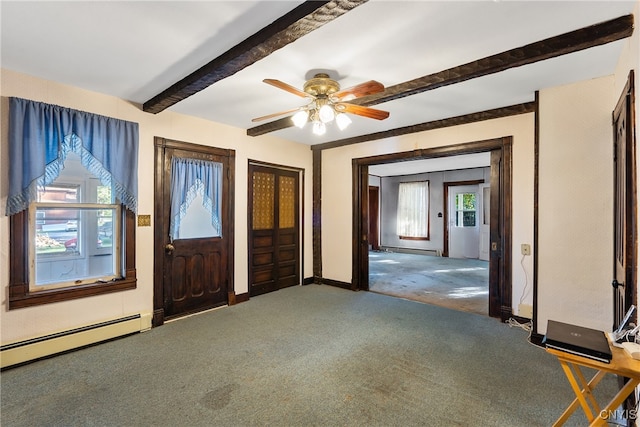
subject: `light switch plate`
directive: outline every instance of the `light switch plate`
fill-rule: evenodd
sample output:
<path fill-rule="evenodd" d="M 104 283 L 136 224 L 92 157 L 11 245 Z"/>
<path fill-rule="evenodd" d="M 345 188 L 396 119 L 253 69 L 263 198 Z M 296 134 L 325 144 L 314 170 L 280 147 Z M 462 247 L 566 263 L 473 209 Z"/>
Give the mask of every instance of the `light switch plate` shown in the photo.
<path fill-rule="evenodd" d="M 142 227 L 143 226 L 151 226 L 151 215 L 138 215 L 138 219 L 137 220 L 138 226 Z"/>

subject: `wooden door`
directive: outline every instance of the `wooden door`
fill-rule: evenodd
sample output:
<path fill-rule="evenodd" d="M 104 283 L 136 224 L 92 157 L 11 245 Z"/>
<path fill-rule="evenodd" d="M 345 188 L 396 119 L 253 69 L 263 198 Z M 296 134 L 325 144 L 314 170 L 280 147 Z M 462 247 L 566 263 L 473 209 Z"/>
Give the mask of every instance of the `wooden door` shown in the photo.
<path fill-rule="evenodd" d="M 613 288 L 613 329 L 617 328 L 628 309 L 637 299 L 635 278 L 636 250 L 636 186 L 634 122 L 634 107 L 633 72 L 631 72 L 627 85 L 613 113 L 614 144 L 614 267 L 612 284 Z"/>
<path fill-rule="evenodd" d="M 156 138 L 155 246 L 154 251 L 155 262 L 154 299 L 154 325 L 160 325 L 167 319 L 227 304 L 229 295 L 233 290 L 233 259 L 232 194 L 233 164 L 234 154 L 232 150 L 225 150 Z M 222 193 L 221 202 L 220 228 L 215 232 L 209 231 L 205 223 L 211 216 L 197 199 L 190 204 L 182 223 L 183 228 L 193 228 L 186 236 L 175 239 L 170 238 L 171 211 L 172 193 L 171 187 L 172 171 L 172 161 L 174 157 L 182 159 L 190 159 L 221 164 L 222 169 L 220 189 Z M 203 226 L 195 225 L 193 221 L 198 221 L 198 216 L 204 217 Z"/>
<path fill-rule="evenodd" d="M 369 231 L 368 235 L 369 243 L 371 250 L 380 250 L 379 241 L 379 187 L 375 186 L 369 186 Z"/>
<path fill-rule="evenodd" d="M 291 286 L 299 285 L 300 281 L 299 212 L 299 171 L 282 169 L 263 165 L 249 164 L 249 262 L 250 296 L 254 296 Z"/>

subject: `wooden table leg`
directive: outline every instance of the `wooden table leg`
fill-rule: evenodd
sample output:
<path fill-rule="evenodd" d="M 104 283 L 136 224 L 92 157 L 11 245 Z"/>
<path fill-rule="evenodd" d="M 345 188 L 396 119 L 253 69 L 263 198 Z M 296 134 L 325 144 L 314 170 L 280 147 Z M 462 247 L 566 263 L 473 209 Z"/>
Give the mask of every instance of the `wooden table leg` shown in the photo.
<path fill-rule="evenodd" d="M 575 411 L 578 406 L 582 406 L 584 412 L 590 422 L 594 420 L 595 418 L 585 398 L 585 394 L 595 401 L 591 392 L 607 373 L 603 371 L 598 371 L 590 381 L 588 384 L 584 384 L 586 381 L 580 370 L 578 370 L 584 388 L 582 390 L 577 382 L 567 361 L 560 360 L 560 363 L 573 390 L 576 397 L 563 413 L 553 425 L 554 427 L 563 425 Z"/>
<path fill-rule="evenodd" d="M 599 412 L 596 418 L 591 422 L 590 426 L 605 425 L 610 415 L 615 413 L 615 412 L 631 393 L 640 382 L 640 380 L 636 379 L 629 379 L 627 382 L 607 405 L 603 410 Z"/>
<path fill-rule="evenodd" d="M 584 396 L 588 398 L 591 403 L 591 407 L 593 408 L 596 415 L 600 413 L 600 408 L 595 398 L 592 393 L 595 388 L 596 384 L 593 384 L 593 386 L 587 382 L 581 370 L 579 365 L 571 364 L 572 368 L 573 366 L 574 373 L 578 378 L 582 387 L 582 392 Z M 604 372 L 602 372 L 602 376 L 599 378 L 603 378 L 607 374 Z"/>

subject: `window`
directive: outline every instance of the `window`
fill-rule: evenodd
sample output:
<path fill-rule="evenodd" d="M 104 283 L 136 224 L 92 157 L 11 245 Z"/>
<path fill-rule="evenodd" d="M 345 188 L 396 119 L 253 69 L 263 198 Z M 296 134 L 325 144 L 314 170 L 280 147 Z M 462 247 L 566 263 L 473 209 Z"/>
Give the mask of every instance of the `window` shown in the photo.
<path fill-rule="evenodd" d="M 429 181 L 421 181 L 419 182 L 404 182 L 399 184 L 397 218 L 397 233 L 400 239 L 419 240 L 429 240 Z"/>
<path fill-rule="evenodd" d="M 30 258 L 36 261 L 30 264 L 29 280 L 29 291 L 36 291 L 73 286 L 85 283 L 122 279 L 119 248 L 121 244 L 120 240 L 121 218 L 120 205 L 114 202 L 112 188 L 101 184 L 99 180 L 83 168 L 77 155 L 69 154 L 65 162 L 65 168 L 56 181 L 39 189 L 36 202 L 32 203 L 29 209 L 30 219 Z"/>
<path fill-rule="evenodd" d="M 49 303 L 136 288 L 135 254 L 135 211 L 137 207 L 137 174 L 138 124 L 18 98 L 9 98 L 9 194 L 6 211 L 10 219 L 10 241 L 9 309 Z"/>
<path fill-rule="evenodd" d="M 476 193 L 458 193 L 455 198 L 455 227 L 476 227 L 476 205 L 477 207 Z"/>

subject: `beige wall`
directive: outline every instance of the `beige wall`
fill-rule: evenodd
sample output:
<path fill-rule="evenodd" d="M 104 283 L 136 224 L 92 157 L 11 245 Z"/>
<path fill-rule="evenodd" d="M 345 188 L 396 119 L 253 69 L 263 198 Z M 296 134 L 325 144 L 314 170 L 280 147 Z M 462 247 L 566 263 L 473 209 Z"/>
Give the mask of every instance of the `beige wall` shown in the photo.
<path fill-rule="evenodd" d="M 540 182 L 539 221 L 538 332 L 544 333 L 548 318 L 576 323 L 609 331 L 613 322 L 611 289 L 613 253 L 613 169 L 612 158 L 613 154 L 611 114 L 627 81 L 630 70 L 635 70 L 636 144 L 640 129 L 639 113 L 640 109 L 640 35 L 636 28 L 632 37 L 622 41 L 621 54 L 613 75 L 608 77 L 545 90 L 540 93 Z M 633 13 L 636 18 L 640 15 L 640 2 L 637 2 Z M 560 215 L 561 212 L 575 212 L 579 210 L 581 215 Z M 640 171 L 640 158 L 636 156 L 636 167 Z"/>
<path fill-rule="evenodd" d="M 540 93 L 539 197 L 538 290 L 538 332 L 546 331 L 547 320 L 551 319 L 606 330 L 612 327 L 612 293 L 610 285 L 612 276 L 613 218 L 613 154 L 611 115 L 615 98 L 613 76 L 602 78 L 545 90 Z"/>
<path fill-rule="evenodd" d="M 513 266 L 513 306 L 515 311 L 524 292 L 524 303 L 532 305 L 532 292 L 533 262 L 532 257 L 526 257 L 521 264 L 520 243 L 533 244 L 534 135 L 534 113 L 408 135 L 323 151 L 322 164 L 322 237 L 323 277 L 344 282 L 351 282 L 352 249 L 351 240 L 352 159 L 411 150 L 418 148 L 432 148 L 507 136 L 513 136 Z"/>
<path fill-rule="evenodd" d="M 2 133 L 0 156 L 0 213 L 0 286 L 2 290 L 1 321 L 1 340 L 3 344 L 135 313 L 153 312 L 153 256 L 149 248 L 153 246 L 153 227 L 138 227 L 136 231 L 137 247 L 136 256 L 138 287 L 134 290 L 23 309 L 7 310 L 9 267 L 8 219 L 4 214 L 8 191 L 7 172 L 8 165 L 7 118 L 8 97 L 13 96 L 44 102 L 139 123 L 140 135 L 139 170 L 139 214 L 153 214 L 154 200 L 154 136 L 236 150 L 235 229 L 235 292 L 239 294 L 248 292 L 247 245 L 247 181 L 248 159 L 256 160 L 305 169 L 304 231 L 305 237 L 303 277 L 312 277 L 311 201 L 312 187 L 312 153 L 308 146 L 289 142 L 270 136 L 248 137 L 243 129 L 234 128 L 166 111 L 155 115 L 142 112 L 140 107 L 120 99 L 34 78 L 2 69 L 1 81 Z"/>
<path fill-rule="evenodd" d="M 611 158 L 611 111 L 631 69 L 636 69 L 636 114 L 640 113 L 639 78 L 639 36 L 637 30 L 632 37 L 624 42 L 619 63 L 613 76 L 541 91 L 541 117 L 539 266 L 538 332 L 544 332 L 547 319 L 552 317 L 608 330 L 611 322 L 611 222 L 611 162 L 602 160 Z M 17 96 L 140 123 L 139 214 L 153 214 L 153 137 L 157 136 L 236 150 L 235 293 L 247 292 L 247 161 L 251 159 L 302 168 L 306 171 L 304 210 L 304 277 L 312 276 L 311 225 L 311 152 L 307 146 L 287 142 L 272 136 L 246 137 L 245 131 L 165 111 L 157 115 L 144 114 L 139 107 L 119 99 L 2 70 L 1 83 L 0 210 L 4 210 L 8 189 L 6 170 L 8 166 L 6 114 L 7 96 Z M 437 147 L 513 135 L 513 226 L 512 305 L 516 314 L 521 297 L 526 304 L 532 304 L 533 257 L 521 258 L 520 243 L 533 243 L 534 193 L 534 114 L 516 116 L 327 150 L 322 153 L 322 241 L 323 277 L 346 282 L 351 282 L 351 159 L 422 148 Z M 140 227 L 136 230 L 138 286 L 135 290 L 36 307 L 7 311 L 7 294 L 9 257 L 8 218 L 0 214 L 0 234 L 1 342 L 6 343 L 134 313 L 152 311 L 153 281 L 153 259 L 147 248 L 153 245 L 153 227 Z M 591 201 L 585 214 L 566 215 L 578 211 L 590 196 Z M 633 15 L 640 16 L 639 1 Z"/>

